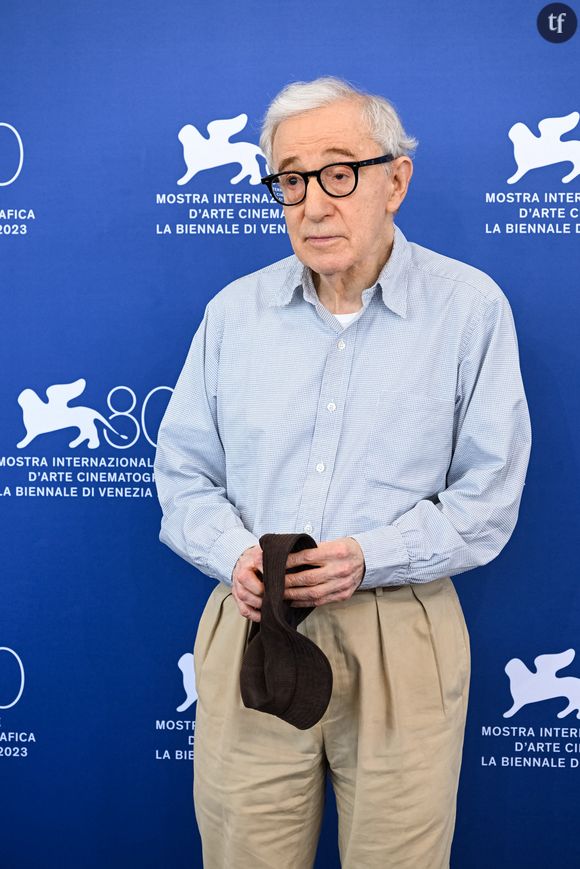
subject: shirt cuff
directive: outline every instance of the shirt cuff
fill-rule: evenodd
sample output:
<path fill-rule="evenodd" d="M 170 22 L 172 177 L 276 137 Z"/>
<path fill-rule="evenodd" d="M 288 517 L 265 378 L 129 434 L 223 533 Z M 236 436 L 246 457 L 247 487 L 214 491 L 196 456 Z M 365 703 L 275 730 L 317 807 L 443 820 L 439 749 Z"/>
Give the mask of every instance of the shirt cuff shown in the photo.
<path fill-rule="evenodd" d="M 210 551 L 208 558 L 208 571 L 209 575 L 229 586 L 232 586 L 232 573 L 236 563 L 243 551 L 250 547 L 259 544 L 259 539 L 244 527 L 238 526 L 227 530 L 220 535 Z"/>
<path fill-rule="evenodd" d="M 410 559 L 400 531 L 392 524 L 367 531 L 349 535 L 359 543 L 363 552 L 366 568 L 362 583 L 358 586 L 359 590 L 383 586 L 404 584 L 408 582 L 407 577 Z"/>

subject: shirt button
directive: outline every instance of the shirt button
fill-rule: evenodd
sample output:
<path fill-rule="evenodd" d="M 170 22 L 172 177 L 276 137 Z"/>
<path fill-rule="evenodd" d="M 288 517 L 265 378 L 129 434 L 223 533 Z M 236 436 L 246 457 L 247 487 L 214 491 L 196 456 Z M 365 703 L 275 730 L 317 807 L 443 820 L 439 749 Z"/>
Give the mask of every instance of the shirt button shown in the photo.
<path fill-rule="evenodd" d="M 327 406 L 328 411 L 333 412 L 336 410 L 336 404 L 332 401 L 328 403 Z"/>
<path fill-rule="evenodd" d="M 346 346 L 346 344 L 344 340 L 342 339 L 340 339 L 337 344 L 337 346 L 339 350 L 343 350 Z"/>
<path fill-rule="evenodd" d="M 325 469 L 325 465 L 323 462 L 319 462 L 316 466 L 316 470 L 320 473 L 322 473 Z"/>
<path fill-rule="evenodd" d="M 313 530 L 313 526 L 309 523 L 305 524 L 305 525 L 303 530 L 307 533 L 311 533 Z"/>

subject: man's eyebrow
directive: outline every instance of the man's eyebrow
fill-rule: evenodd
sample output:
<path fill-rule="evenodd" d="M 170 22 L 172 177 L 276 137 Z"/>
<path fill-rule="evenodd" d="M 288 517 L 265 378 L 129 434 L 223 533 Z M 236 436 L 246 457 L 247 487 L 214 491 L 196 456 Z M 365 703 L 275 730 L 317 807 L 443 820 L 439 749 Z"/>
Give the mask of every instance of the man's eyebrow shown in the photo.
<path fill-rule="evenodd" d="M 339 156 L 345 156 L 356 160 L 356 156 L 349 148 L 333 148 L 325 149 L 324 154 Z M 278 171 L 281 172 L 288 166 L 300 161 L 295 155 L 284 159 L 279 165 Z"/>

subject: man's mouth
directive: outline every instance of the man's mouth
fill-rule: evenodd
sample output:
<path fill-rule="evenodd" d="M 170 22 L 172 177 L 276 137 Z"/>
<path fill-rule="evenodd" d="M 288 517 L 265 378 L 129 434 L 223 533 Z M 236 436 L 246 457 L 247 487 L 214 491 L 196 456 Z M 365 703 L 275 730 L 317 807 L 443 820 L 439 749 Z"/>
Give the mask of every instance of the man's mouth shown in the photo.
<path fill-rule="evenodd" d="M 336 241 L 341 237 L 333 235 L 319 236 L 307 236 L 307 242 L 316 247 L 323 247 Z"/>

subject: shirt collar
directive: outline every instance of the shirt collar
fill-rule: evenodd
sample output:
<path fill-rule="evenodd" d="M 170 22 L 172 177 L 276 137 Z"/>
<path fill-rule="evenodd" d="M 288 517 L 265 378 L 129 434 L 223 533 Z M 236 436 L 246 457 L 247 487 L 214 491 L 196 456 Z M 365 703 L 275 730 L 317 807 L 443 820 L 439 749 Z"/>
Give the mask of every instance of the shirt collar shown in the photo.
<path fill-rule="evenodd" d="M 380 273 L 372 290 L 378 287 L 381 291 L 383 301 L 386 307 L 402 318 L 406 318 L 408 269 L 410 254 L 409 243 L 401 230 L 394 224 L 394 241 L 390 256 Z M 274 274 L 267 269 L 261 287 L 264 301 L 269 306 L 277 306 L 289 304 L 298 289 L 302 289 L 304 298 L 314 303 L 314 287 L 310 270 L 298 260 L 297 256 L 292 256 L 283 261 L 288 266 L 278 280 L 272 280 Z M 268 286 L 263 285 L 267 282 Z"/>

